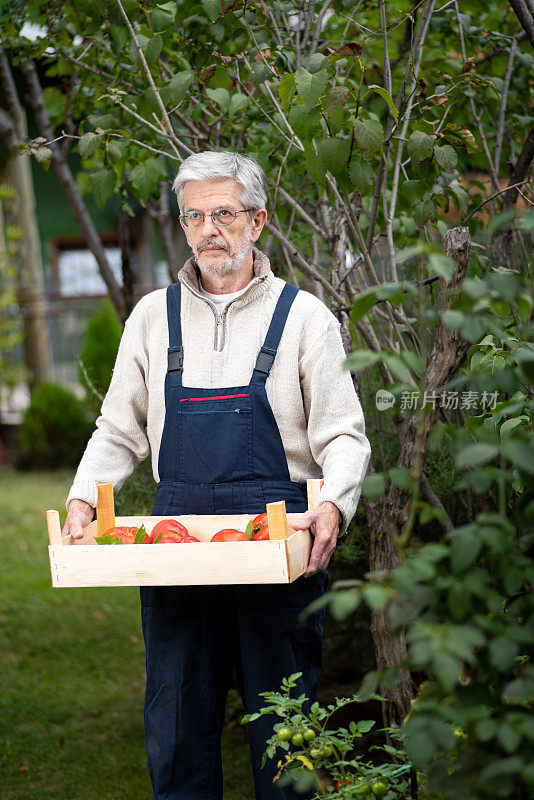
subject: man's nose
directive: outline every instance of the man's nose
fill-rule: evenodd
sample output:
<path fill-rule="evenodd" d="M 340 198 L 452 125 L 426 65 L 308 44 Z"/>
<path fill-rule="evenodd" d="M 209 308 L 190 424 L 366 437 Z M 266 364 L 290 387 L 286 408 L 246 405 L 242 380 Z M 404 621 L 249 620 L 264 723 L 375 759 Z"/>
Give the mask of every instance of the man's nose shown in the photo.
<path fill-rule="evenodd" d="M 202 223 L 200 229 L 204 235 L 219 235 L 219 230 L 213 221 L 211 215 L 206 214 Z"/>

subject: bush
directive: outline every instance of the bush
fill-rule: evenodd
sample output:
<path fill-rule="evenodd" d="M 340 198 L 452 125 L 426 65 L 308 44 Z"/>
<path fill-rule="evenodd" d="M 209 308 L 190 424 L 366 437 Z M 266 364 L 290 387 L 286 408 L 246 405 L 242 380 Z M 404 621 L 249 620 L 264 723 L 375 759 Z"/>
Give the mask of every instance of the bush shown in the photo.
<path fill-rule="evenodd" d="M 89 319 L 85 338 L 78 365 L 78 373 L 80 382 L 85 389 L 89 408 L 95 415 L 99 414 L 102 400 L 108 389 L 122 333 L 122 327 L 110 300 L 106 299 L 102 304 L 100 310 Z"/>
<path fill-rule="evenodd" d="M 130 477 L 126 480 L 117 497 L 115 507 L 117 515 L 150 515 L 154 505 L 157 487 L 153 476 L 151 462 L 151 456 L 147 456 L 136 468 Z"/>
<path fill-rule="evenodd" d="M 24 415 L 21 430 L 21 440 L 24 450 L 24 466 L 41 467 L 76 466 L 84 450 L 92 429 L 92 425 L 87 418 L 84 404 L 70 391 L 63 387 L 50 382 L 43 382 L 32 394 L 30 404 Z"/>

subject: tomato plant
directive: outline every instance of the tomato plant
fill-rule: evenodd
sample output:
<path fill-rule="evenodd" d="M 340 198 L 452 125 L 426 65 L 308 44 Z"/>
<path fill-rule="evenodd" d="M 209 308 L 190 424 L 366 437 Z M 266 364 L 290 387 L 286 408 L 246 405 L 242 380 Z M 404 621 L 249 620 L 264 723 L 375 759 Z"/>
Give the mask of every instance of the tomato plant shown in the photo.
<path fill-rule="evenodd" d="M 248 538 L 244 532 L 233 529 L 222 529 L 215 534 L 211 539 L 212 542 L 241 541 L 248 541 Z"/>
<path fill-rule="evenodd" d="M 152 530 L 150 536 L 153 543 L 160 533 L 169 532 L 175 532 L 181 534 L 182 538 L 190 534 L 186 527 L 177 520 L 169 518 L 162 520 L 155 525 Z"/>

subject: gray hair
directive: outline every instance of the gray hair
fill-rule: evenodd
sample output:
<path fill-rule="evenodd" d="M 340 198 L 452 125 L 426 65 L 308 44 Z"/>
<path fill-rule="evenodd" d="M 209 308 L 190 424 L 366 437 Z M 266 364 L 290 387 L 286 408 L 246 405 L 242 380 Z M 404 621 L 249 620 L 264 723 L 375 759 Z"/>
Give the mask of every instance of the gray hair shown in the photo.
<path fill-rule="evenodd" d="M 183 213 L 183 192 L 185 184 L 190 181 L 234 180 L 243 186 L 242 201 L 246 208 L 256 210 L 266 207 L 266 180 L 264 171 L 253 158 L 229 151 L 206 151 L 191 155 L 182 162 L 173 184 L 177 196 L 180 212 Z"/>

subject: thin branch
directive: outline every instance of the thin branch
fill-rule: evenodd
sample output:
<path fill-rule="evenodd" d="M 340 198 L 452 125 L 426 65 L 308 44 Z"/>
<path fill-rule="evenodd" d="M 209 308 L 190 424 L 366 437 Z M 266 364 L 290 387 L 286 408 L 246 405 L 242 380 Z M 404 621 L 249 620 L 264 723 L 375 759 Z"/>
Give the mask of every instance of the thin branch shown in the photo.
<path fill-rule="evenodd" d="M 515 189 L 529 182 L 528 178 L 514 185 L 508 186 L 508 185 L 504 188 L 493 194 L 478 206 L 463 220 L 462 225 L 464 225 L 477 213 L 487 204 L 502 194 L 507 192 L 512 189 Z"/>
<path fill-rule="evenodd" d="M 481 122 L 482 111 L 477 115 L 474 102 L 471 92 L 469 98 L 469 102 L 472 114 L 476 121 L 480 138 L 482 142 L 492 180 L 494 190 L 498 191 L 499 187 L 498 178 L 492 158 L 489 149 L 487 141 Z M 461 17 L 457 0 L 454 3 L 459 30 L 459 34 L 463 59 L 465 64 L 467 60 L 467 56 Z"/>
<path fill-rule="evenodd" d="M 124 10 L 121 0 L 115 0 L 121 14 L 130 33 L 147 79 L 156 99 L 162 115 L 162 121 L 165 128 L 169 135 L 169 142 L 177 155 L 180 155 L 177 146 L 184 147 L 175 133 L 163 102 L 154 81 L 142 50 L 130 21 Z"/>
<path fill-rule="evenodd" d="M 126 112 L 148 127 L 156 133 L 164 138 L 168 141 L 170 140 L 170 136 L 165 131 L 158 128 L 136 112 L 131 109 L 123 103 L 118 98 L 114 98 L 115 103 Z M 195 152 L 183 143 L 181 143 L 181 147 L 189 154 L 193 154 Z M 172 148 L 175 150 L 175 156 L 178 161 L 184 161 L 180 153 L 176 148 Z"/>
<path fill-rule="evenodd" d="M 510 3 L 521 25 L 529 39 L 534 48 L 534 13 L 527 7 L 523 4 L 522 0 L 509 0 Z"/>
<path fill-rule="evenodd" d="M 319 282 L 323 287 L 328 296 L 340 305 L 344 305 L 344 299 L 340 293 L 336 291 L 320 272 L 320 268 L 305 258 L 296 247 L 271 221 L 267 220 L 265 226 L 278 240 L 287 250 L 290 255 L 296 260 L 302 270 L 311 278 Z"/>
<path fill-rule="evenodd" d="M 385 3 L 385 0 L 380 0 L 380 19 L 382 32 L 383 46 L 384 81 L 384 87 L 391 96 L 392 88 L 391 69 L 389 60 L 388 45 L 387 22 Z"/>
<path fill-rule="evenodd" d="M 285 201 L 294 208 L 299 215 L 324 241 L 328 241 L 328 234 L 305 210 L 281 185 L 276 186 L 275 182 L 269 179 L 268 181 L 270 185 L 277 188 L 278 193 L 282 196 Z"/>
<path fill-rule="evenodd" d="M 513 68 L 517 45 L 517 34 L 515 34 L 512 41 L 509 54 L 508 61 L 503 84 L 502 98 L 500 107 L 496 141 L 494 155 L 494 165 L 497 175 L 499 174 L 503 136 L 504 132 L 505 120 L 509 89 Z"/>

